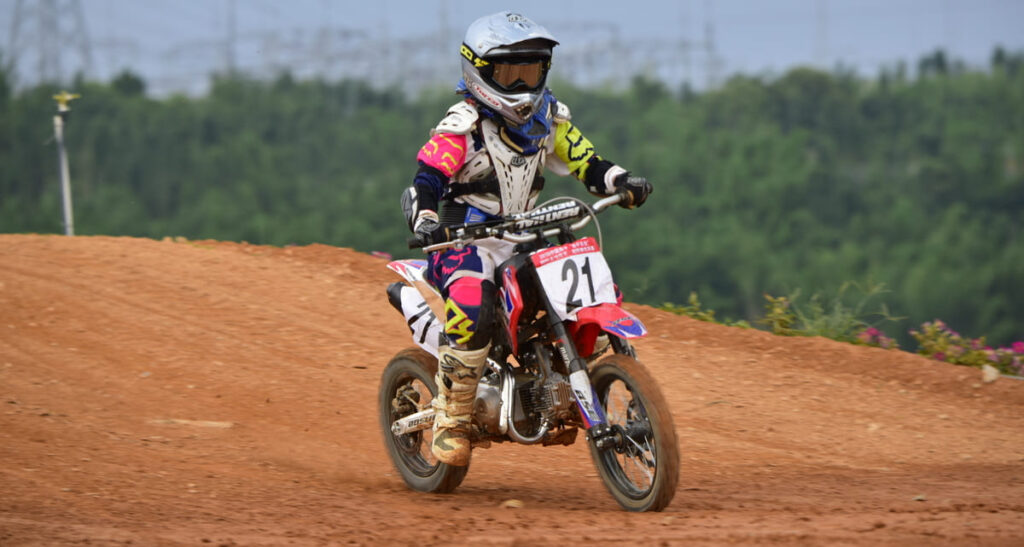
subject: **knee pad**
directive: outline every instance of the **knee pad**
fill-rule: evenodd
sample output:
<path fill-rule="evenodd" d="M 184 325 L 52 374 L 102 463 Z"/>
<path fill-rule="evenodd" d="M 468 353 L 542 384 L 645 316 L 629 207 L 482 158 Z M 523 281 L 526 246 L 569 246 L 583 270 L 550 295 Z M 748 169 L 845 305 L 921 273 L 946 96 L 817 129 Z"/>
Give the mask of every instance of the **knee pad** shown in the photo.
<path fill-rule="evenodd" d="M 448 287 L 445 308 L 446 317 L 445 330 L 450 344 L 470 350 L 484 348 L 492 339 L 495 326 L 495 301 L 496 287 L 492 281 L 470 277 L 463 277 L 456 280 Z"/>

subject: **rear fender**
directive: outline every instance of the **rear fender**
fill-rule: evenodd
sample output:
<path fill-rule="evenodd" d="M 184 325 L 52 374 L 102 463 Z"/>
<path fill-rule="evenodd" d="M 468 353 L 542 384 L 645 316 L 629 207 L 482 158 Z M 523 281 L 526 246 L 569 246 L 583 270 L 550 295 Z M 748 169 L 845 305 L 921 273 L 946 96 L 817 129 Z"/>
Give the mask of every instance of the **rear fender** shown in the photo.
<path fill-rule="evenodd" d="M 412 333 L 414 341 L 422 348 L 435 356 L 438 354 L 438 343 L 441 330 L 441 323 L 438 319 L 443 308 L 442 298 L 439 292 L 427 282 L 425 275 L 427 267 L 427 261 L 423 259 L 405 259 L 389 262 L 386 267 L 403 277 L 407 284 L 396 283 L 388 288 L 389 299 L 394 307 L 403 314 Z"/>
<path fill-rule="evenodd" d="M 436 357 L 438 353 L 438 346 L 441 333 L 441 323 L 421 293 L 415 288 L 400 282 L 395 282 L 387 288 L 389 300 L 393 307 L 402 313 L 411 332 L 414 342 L 422 348 Z"/>
<path fill-rule="evenodd" d="M 424 259 L 405 259 L 388 262 L 387 267 L 401 276 L 410 284 L 414 284 L 418 282 L 426 283 L 425 274 L 428 262 Z"/>

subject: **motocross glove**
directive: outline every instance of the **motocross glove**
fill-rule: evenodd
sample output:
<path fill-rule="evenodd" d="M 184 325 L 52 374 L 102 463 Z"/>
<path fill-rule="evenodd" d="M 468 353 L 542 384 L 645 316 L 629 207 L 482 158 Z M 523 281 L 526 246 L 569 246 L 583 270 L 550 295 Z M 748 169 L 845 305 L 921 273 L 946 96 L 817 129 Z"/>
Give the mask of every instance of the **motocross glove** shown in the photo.
<path fill-rule="evenodd" d="M 426 246 L 446 241 L 449 239 L 447 231 L 439 222 L 436 211 L 425 210 L 420 212 L 414 226 L 414 237 L 421 246 Z"/>
<path fill-rule="evenodd" d="M 624 199 L 618 204 L 625 208 L 630 209 L 641 206 L 653 191 L 653 186 L 645 177 L 633 176 L 626 172 L 616 177 L 614 183 L 619 192 L 624 193 Z"/>

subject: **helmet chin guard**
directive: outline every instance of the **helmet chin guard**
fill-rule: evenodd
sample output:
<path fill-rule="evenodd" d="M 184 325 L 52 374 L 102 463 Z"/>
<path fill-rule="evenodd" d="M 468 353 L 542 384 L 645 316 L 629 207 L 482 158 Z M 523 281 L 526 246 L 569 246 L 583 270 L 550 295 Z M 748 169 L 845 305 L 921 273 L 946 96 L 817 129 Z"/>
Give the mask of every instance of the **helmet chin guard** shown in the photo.
<path fill-rule="evenodd" d="M 478 101 L 515 125 L 524 125 L 545 105 L 544 97 L 546 78 L 551 65 L 552 50 L 558 43 L 546 29 L 526 17 L 512 11 L 504 11 L 475 20 L 468 28 L 461 50 L 463 77 L 467 91 Z"/>

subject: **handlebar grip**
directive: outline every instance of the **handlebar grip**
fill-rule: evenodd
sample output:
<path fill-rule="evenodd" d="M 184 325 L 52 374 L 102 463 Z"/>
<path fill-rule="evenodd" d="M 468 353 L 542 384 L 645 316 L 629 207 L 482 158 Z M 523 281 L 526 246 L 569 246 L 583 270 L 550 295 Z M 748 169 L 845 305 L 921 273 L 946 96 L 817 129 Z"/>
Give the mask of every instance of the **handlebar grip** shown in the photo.
<path fill-rule="evenodd" d="M 628 188 L 622 187 L 612 196 L 619 196 L 620 198 L 617 203 L 619 205 L 626 208 L 631 208 L 633 199 L 632 193 Z"/>
<path fill-rule="evenodd" d="M 421 239 L 417 234 L 413 236 L 408 238 L 407 243 L 409 249 L 419 249 L 425 247 L 427 243 Z"/>

